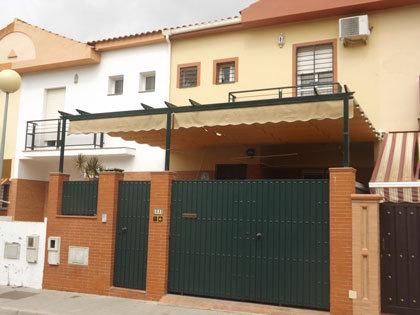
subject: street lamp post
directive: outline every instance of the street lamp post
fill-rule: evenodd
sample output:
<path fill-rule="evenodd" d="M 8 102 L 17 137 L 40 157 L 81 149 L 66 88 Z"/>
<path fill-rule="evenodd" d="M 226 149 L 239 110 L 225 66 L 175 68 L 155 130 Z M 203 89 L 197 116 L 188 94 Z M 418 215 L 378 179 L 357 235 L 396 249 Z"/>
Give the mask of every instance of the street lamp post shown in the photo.
<path fill-rule="evenodd" d="M 20 87 L 21 83 L 21 79 L 20 75 L 16 72 L 12 70 L 7 69 L 7 70 L 0 71 L 0 90 L 6 93 L 5 102 L 3 113 L 3 119 L 1 139 L 0 146 L 0 180 L 3 175 L 3 164 L 6 135 L 7 115 L 8 112 L 9 94 L 17 91 Z"/>

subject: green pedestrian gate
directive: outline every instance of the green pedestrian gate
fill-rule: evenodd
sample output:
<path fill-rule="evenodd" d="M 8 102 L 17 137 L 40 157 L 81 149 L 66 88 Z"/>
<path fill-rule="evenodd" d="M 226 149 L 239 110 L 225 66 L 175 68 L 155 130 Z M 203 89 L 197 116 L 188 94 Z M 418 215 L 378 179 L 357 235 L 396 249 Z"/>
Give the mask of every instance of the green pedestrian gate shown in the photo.
<path fill-rule="evenodd" d="M 116 234 L 115 256 L 114 269 L 114 286 L 134 289 L 145 290 L 146 276 L 147 253 L 148 235 L 148 227 L 150 196 L 150 182 L 142 181 L 121 181 L 119 185 L 118 208 Z"/>
<path fill-rule="evenodd" d="M 257 181 L 174 181 L 172 189 L 172 195 L 169 276 L 169 288 L 170 293 L 212 297 L 329 310 L 329 188 L 327 180 L 259 180 Z"/>

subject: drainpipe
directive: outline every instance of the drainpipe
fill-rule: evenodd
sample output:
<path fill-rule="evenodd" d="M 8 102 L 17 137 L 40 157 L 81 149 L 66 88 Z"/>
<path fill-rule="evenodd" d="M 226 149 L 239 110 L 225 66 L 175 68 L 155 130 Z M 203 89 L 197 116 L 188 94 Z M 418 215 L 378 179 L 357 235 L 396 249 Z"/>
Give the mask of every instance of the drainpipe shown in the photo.
<path fill-rule="evenodd" d="M 170 155 L 171 151 L 170 147 L 171 143 L 171 136 L 172 118 L 172 114 L 170 110 L 168 108 L 166 127 L 165 150 L 165 171 L 169 171 L 170 167 Z M 169 80 L 168 83 L 169 84 L 168 89 L 168 101 L 170 100 L 171 92 L 171 72 L 172 54 L 170 37 L 170 33 L 166 31 L 162 32 L 165 37 L 168 47 L 169 60 L 168 65 Z"/>

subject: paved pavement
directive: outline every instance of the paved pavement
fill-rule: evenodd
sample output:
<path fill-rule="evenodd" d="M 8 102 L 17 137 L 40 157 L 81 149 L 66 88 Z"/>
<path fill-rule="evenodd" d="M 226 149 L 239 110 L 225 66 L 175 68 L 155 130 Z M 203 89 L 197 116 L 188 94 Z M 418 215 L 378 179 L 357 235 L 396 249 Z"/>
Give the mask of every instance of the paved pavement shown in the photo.
<path fill-rule="evenodd" d="M 252 314 L 250 313 L 226 312 L 208 310 L 204 310 L 168 305 L 162 303 L 112 297 L 66 292 L 46 290 L 36 290 L 24 288 L 15 288 L 0 286 L 0 315 L 77 315 L 81 314 L 94 315 L 116 315 L 120 314 L 129 315 L 133 314 L 140 315 L 203 315 Z"/>

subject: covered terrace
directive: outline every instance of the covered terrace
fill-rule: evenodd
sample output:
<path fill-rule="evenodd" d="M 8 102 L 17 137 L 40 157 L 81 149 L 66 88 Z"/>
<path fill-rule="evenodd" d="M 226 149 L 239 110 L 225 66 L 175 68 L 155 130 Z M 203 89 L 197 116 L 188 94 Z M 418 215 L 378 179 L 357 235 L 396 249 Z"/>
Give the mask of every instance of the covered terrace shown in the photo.
<path fill-rule="evenodd" d="M 322 171 L 334 166 L 351 166 L 362 169 L 362 181 L 367 183 L 374 164 L 374 145 L 381 136 L 375 129 L 354 97 L 354 93 L 345 86 L 335 83 L 328 86 L 293 86 L 234 92 L 229 93 L 227 103 L 205 104 L 190 99 L 190 104 L 182 106 L 165 102 L 165 108 L 156 108 L 147 104 L 142 104 L 139 110 L 100 113 L 90 113 L 80 110 L 78 116 L 62 112 L 63 124 L 69 123 L 69 134 L 104 133 L 127 140 L 159 147 L 165 150 L 165 170 L 197 172 L 197 177 L 203 179 L 213 178 L 218 179 L 297 178 L 304 176 L 311 178 L 322 177 Z M 65 132 L 62 136 L 59 171 L 63 170 L 65 150 Z M 207 176 L 198 175 L 203 171 L 210 172 Z"/>

